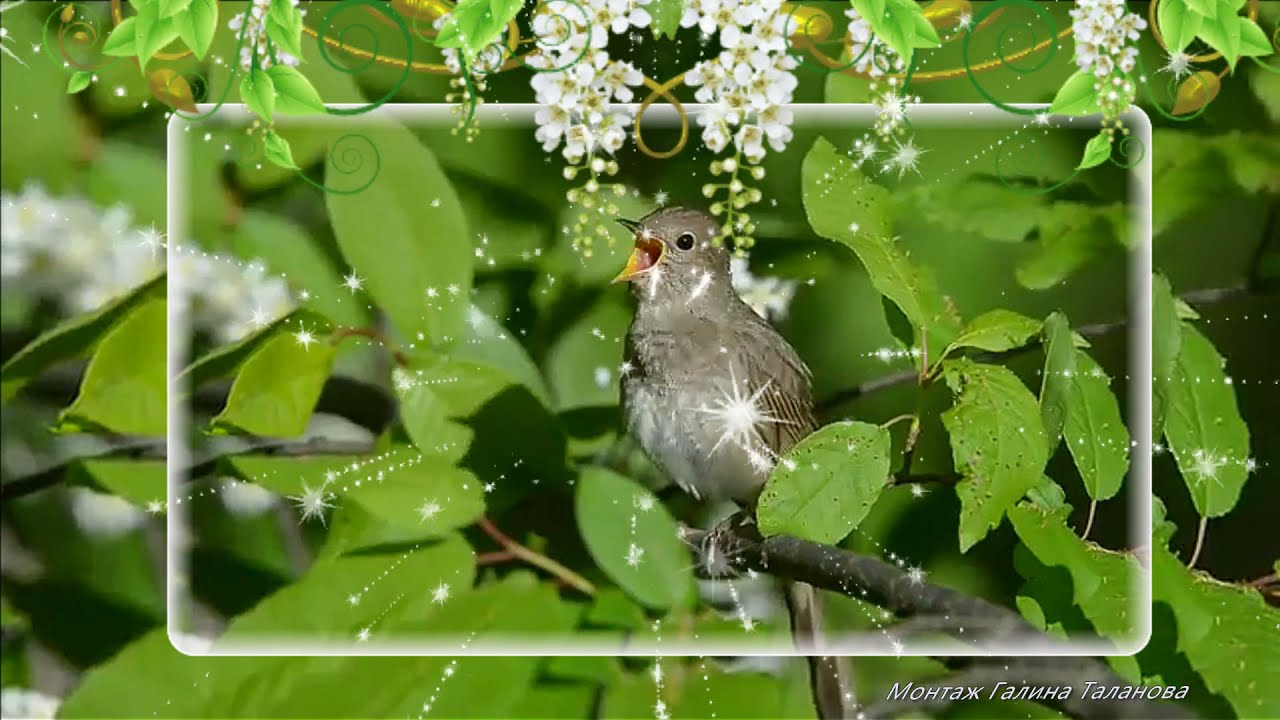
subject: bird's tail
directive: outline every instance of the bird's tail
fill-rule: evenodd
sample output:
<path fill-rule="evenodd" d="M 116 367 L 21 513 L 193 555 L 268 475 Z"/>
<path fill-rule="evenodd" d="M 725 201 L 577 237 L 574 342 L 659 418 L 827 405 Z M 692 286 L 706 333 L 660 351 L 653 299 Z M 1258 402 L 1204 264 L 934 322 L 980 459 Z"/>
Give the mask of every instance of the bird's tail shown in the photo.
<path fill-rule="evenodd" d="M 825 720 L 843 720 L 854 717 L 855 710 L 853 678 L 851 662 L 845 657 L 809 655 L 808 659 L 812 694 L 819 717 Z M 821 648 L 825 639 L 822 602 L 821 597 L 813 586 L 800 582 L 790 582 L 786 588 L 787 601 L 790 613 L 793 638 L 798 648 L 810 653 Z"/>

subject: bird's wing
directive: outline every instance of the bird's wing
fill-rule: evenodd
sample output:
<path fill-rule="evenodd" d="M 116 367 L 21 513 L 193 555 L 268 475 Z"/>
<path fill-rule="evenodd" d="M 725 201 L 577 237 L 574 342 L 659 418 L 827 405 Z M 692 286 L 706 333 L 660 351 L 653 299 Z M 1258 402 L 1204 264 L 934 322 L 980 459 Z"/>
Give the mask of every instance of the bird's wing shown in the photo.
<path fill-rule="evenodd" d="M 759 400 L 761 412 L 776 420 L 761 424 L 758 429 L 763 440 L 776 455 L 781 456 L 818 427 L 813 412 L 810 371 L 791 346 L 767 322 L 751 312 L 751 320 L 738 324 L 737 331 L 744 335 L 738 346 L 744 348 L 745 383 L 750 393 L 760 392 Z"/>

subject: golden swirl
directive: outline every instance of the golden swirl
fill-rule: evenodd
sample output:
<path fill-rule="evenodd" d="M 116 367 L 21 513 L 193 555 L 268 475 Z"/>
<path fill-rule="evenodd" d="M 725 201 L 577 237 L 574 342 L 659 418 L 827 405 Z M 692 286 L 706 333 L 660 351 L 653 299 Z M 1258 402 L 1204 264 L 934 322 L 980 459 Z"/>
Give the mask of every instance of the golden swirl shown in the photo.
<path fill-rule="evenodd" d="M 687 144 L 689 133 L 688 116 L 682 104 L 671 91 L 683 82 L 685 74 L 683 73 L 660 84 L 645 75 L 643 84 L 652 91 L 639 106 L 634 122 L 633 136 L 637 146 L 643 153 L 654 159 L 667 159 L 679 153 Z M 643 115 L 654 102 L 660 98 L 667 100 L 677 112 L 680 122 L 680 138 L 673 147 L 665 151 L 653 151 L 643 139 L 641 125 Z"/>

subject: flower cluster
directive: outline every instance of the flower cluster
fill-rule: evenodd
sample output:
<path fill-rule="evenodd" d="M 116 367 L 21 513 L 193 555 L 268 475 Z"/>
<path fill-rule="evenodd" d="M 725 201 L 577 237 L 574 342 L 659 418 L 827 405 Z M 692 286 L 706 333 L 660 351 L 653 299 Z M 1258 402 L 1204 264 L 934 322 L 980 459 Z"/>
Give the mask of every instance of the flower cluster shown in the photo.
<path fill-rule="evenodd" d="M 257 57 L 258 67 L 265 69 L 276 63 L 291 66 L 298 66 L 299 59 L 280 49 L 269 44 L 266 27 L 268 13 L 273 0 L 252 0 L 249 9 L 232 17 L 228 24 L 229 28 L 238 34 L 247 23 L 247 27 L 244 31 L 244 41 L 241 46 L 239 62 L 241 69 L 247 72 L 252 67 L 255 53 Z M 299 6 L 301 0 L 289 0 L 294 7 Z M 299 14 L 305 16 L 306 10 L 299 10 Z"/>
<path fill-rule="evenodd" d="M 876 159 L 882 149 L 889 153 L 889 159 L 880 166 L 886 172 L 896 167 L 900 175 L 908 169 L 913 169 L 918 153 L 909 139 L 903 142 L 906 131 L 906 111 L 908 103 L 920 103 L 920 97 L 905 95 L 901 77 L 907 71 L 907 64 L 903 58 L 874 33 L 870 24 L 853 7 L 844 11 L 848 19 L 847 35 L 850 60 L 853 69 L 871 80 L 869 88 L 876 111 L 874 137 L 867 135 L 855 142 L 853 157 L 860 164 Z M 896 148 L 879 146 L 895 140 Z"/>
<path fill-rule="evenodd" d="M 294 302 L 287 284 L 279 277 L 268 275 L 259 263 L 250 264 L 247 270 L 236 261 L 182 248 L 169 248 L 159 230 L 132 226 L 130 212 L 120 205 L 104 209 L 81 197 L 53 198 L 33 184 L 18 194 L 0 194 L 0 276 L 7 288 L 34 298 L 52 301 L 65 316 L 93 311 L 164 272 L 166 250 L 176 251 L 173 280 L 182 282 L 190 297 L 189 317 L 194 328 L 222 342 L 233 342 L 294 309 Z"/>
<path fill-rule="evenodd" d="M 793 71 L 798 62 L 787 53 L 788 17 L 781 9 L 781 0 L 699 0 L 687 8 L 680 22 L 683 27 L 697 26 L 705 32 L 717 31 L 722 50 L 716 57 L 700 62 L 685 75 L 685 84 L 696 88 L 695 99 L 709 106 L 697 116 L 703 142 L 713 152 L 720 153 L 733 144 L 734 156 L 712 163 L 712 174 L 729 176 L 726 182 L 706 184 L 702 191 L 709 198 L 724 190 L 727 200 L 711 204 L 712 213 L 723 217 L 722 237 L 732 238 L 739 251 L 752 245 L 754 228 L 744 207 L 760 200 L 760 191 L 746 186 L 738 174 L 745 168 L 756 181 L 762 178 L 765 170 L 757 164 L 764 159 L 766 142 L 775 151 L 783 150 L 792 137 L 792 113 L 786 108 L 798 83 Z"/>
<path fill-rule="evenodd" d="M 59 698 L 46 695 L 38 691 L 15 687 L 5 687 L 0 693 L 0 717 L 7 718 L 22 718 L 33 719 L 54 718 L 61 702 Z"/>
<path fill-rule="evenodd" d="M 628 103 L 634 101 L 633 87 L 643 84 L 644 76 L 632 64 L 612 59 L 606 49 L 610 33 L 622 33 L 633 27 L 646 27 L 652 20 L 644 6 L 648 0 L 553 0 L 539 5 L 531 21 L 538 48 L 527 61 L 536 71 L 531 82 L 540 108 L 535 115 L 537 139 L 548 153 L 559 148 L 568 163 L 563 175 L 571 182 L 585 173 L 586 181 L 568 191 L 568 199 L 582 208 L 573 226 L 574 246 L 589 256 L 594 238 L 610 238 L 609 227 L 599 215 L 614 216 L 618 207 L 599 196 L 608 187 L 616 197 L 624 193 L 623 185 L 601 181 L 617 173 L 618 166 L 611 156 L 623 147 L 633 117 L 613 107 L 613 102 Z"/>
<path fill-rule="evenodd" d="M 1118 123 L 1113 119 L 1126 109 L 1134 98 L 1136 86 L 1130 74 L 1136 66 L 1138 52 L 1134 44 L 1147 24 L 1139 15 L 1127 12 L 1124 0 L 1078 0 L 1070 12 L 1073 22 L 1072 26 L 1075 39 L 1075 61 L 1081 71 L 1096 77 L 1095 90 L 1104 115 L 1104 131 L 1112 137 Z"/>
<path fill-rule="evenodd" d="M 70 490 L 70 509 L 77 526 L 89 537 L 104 540 L 115 539 L 133 532 L 142 526 L 146 517 L 143 511 L 123 499 L 111 494 L 103 493 L 84 487 L 75 487 Z"/>
<path fill-rule="evenodd" d="M 774 322 L 784 319 L 796 288 L 796 282 L 773 276 L 759 277 L 751 273 L 747 258 L 734 256 L 731 260 L 732 285 L 739 295 L 759 316 Z"/>
<path fill-rule="evenodd" d="M 75 315 L 93 310 L 163 272 L 164 257 L 159 251 L 162 238 L 156 230 L 132 227 L 129 210 L 119 206 L 102 210 L 84 198 L 52 198 L 40 186 L 30 185 L 17 194 L 6 192 L 0 195 L 0 275 L 6 288 L 31 297 L 53 301 L 63 315 Z"/>

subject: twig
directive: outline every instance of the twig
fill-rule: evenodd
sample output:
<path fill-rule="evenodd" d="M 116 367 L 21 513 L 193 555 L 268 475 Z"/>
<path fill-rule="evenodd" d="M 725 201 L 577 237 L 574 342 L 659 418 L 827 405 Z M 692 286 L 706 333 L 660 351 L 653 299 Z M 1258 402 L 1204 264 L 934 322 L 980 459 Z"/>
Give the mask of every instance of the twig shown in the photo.
<path fill-rule="evenodd" d="M 476 523 L 486 534 L 514 557 L 546 571 L 570 586 L 589 596 L 594 596 L 596 592 L 595 586 L 580 575 L 553 560 L 530 549 L 515 541 L 503 533 L 486 518 L 482 518 Z"/>
<path fill-rule="evenodd" d="M 404 368 L 411 364 L 408 355 L 395 343 L 377 328 L 364 327 L 338 326 L 333 331 L 330 342 L 336 345 L 346 338 L 356 336 L 368 338 L 374 340 L 390 351 L 397 364 Z"/>
<path fill-rule="evenodd" d="M 1198 528 L 1196 540 L 1192 555 L 1188 565 L 1188 569 L 1193 569 L 1196 565 L 1202 550 L 1206 532 L 1208 517 L 1201 517 Z"/>
<path fill-rule="evenodd" d="M 1097 505 L 1097 500 L 1091 500 L 1085 528 L 1081 536 L 1082 540 L 1086 540 L 1090 534 L 1092 526 L 1094 522 Z"/>
<path fill-rule="evenodd" d="M 1280 573 L 1272 573 L 1254 580 L 1249 583 L 1252 587 L 1259 588 L 1263 588 L 1274 583 L 1280 582 Z"/>
<path fill-rule="evenodd" d="M 483 553 L 477 556 L 475 562 L 477 566 L 483 566 L 508 562 L 512 560 L 518 559 L 514 553 L 508 550 L 502 550 Z"/>

